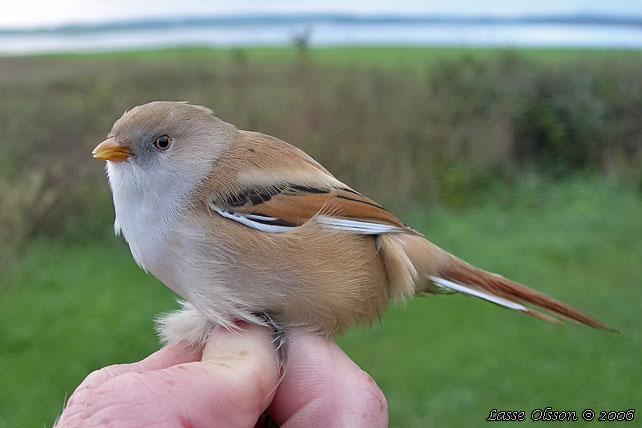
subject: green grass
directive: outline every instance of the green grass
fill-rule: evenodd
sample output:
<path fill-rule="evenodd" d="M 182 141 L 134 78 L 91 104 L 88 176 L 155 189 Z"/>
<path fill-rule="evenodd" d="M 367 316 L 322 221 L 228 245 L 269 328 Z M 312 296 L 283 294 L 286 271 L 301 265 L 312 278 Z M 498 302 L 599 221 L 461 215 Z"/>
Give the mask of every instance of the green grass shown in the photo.
<path fill-rule="evenodd" d="M 508 53 L 514 54 L 520 58 L 553 65 L 592 61 L 602 62 L 627 58 L 631 61 L 642 62 L 642 50 L 550 48 L 535 48 L 505 49 L 473 47 L 370 46 L 355 46 L 353 47 L 317 47 L 304 51 L 307 58 L 317 64 L 371 67 L 422 71 L 440 62 L 458 60 L 463 58 L 474 59 L 497 59 Z M 269 64 L 276 62 L 282 64 L 300 60 L 301 51 L 293 47 L 255 47 L 233 48 L 194 47 L 190 48 L 167 48 L 131 51 L 124 51 L 75 54 L 62 54 L 40 55 L 42 57 L 84 62 L 88 59 L 100 59 L 108 61 L 128 59 L 155 60 L 166 62 L 183 61 L 215 61 L 232 62 L 238 60 L 239 56 L 243 56 L 251 62 Z"/>
<path fill-rule="evenodd" d="M 72 244 L 43 240 L 31 244 L 26 255 L 4 280 L 0 292 L 0 368 L 0 426 L 19 427 L 50 425 L 62 409 L 64 400 L 88 373 L 103 366 L 119 362 L 137 360 L 159 347 L 154 335 L 152 320 L 154 314 L 172 308 L 173 298 L 170 291 L 152 277 L 146 275 L 134 264 L 124 245 L 117 245 L 116 238 L 95 244 Z"/>
<path fill-rule="evenodd" d="M 388 398 L 391 426 L 416 427 L 435 426 L 446 427 L 483 426 L 491 408 L 528 411 L 549 406 L 559 410 L 639 409 L 642 386 L 641 358 L 642 338 L 639 311 L 641 306 L 642 202 L 639 193 L 595 177 L 581 177 L 553 184 L 539 179 L 523 179 L 517 188 L 501 186 L 479 198 L 479 202 L 464 211 L 435 206 L 402 214 L 403 219 L 425 233 L 433 242 L 479 266 L 501 273 L 565 300 L 621 330 L 619 336 L 575 325 L 554 325 L 460 296 L 414 298 L 406 308 L 394 307 L 372 329 L 352 331 L 338 341 L 350 356 L 373 376 Z M 154 315 L 175 307 L 173 293 L 136 267 L 127 250 L 115 237 L 84 243 L 55 242 L 49 238 L 31 242 L 25 255 L 3 279 L 0 292 L 0 426 L 19 427 L 50 425 L 63 406 L 63 400 L 90 371 L 111 364 L 138 360 L 158 348 L 151 321 Z"/>

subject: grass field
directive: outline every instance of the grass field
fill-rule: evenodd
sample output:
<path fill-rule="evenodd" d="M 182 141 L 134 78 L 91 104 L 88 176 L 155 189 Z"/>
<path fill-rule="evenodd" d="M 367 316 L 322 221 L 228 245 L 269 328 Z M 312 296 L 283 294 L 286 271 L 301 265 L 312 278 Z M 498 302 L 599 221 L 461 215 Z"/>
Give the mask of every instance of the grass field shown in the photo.
<path fill-rule="evenodd" d="M 640 192 L 640 126 L 642 53 L 613 51 L 518 51 L 406 48 L 312 49 L 303 53 L 290 49 L 190 50 L 0 59 L 0 122 L 6 126 L 0 145 L 0 239 L 12 262 L 0 274 L 0 427 L 50 426 L 74 387 L 92 370 L 111 364 L 138 360 L 159 348 L 151 320 L 156 314 L 176 308 L 175 295 L 135 265 L 124 242 L 111 235 L 112 208 L 101 164 L 87 155 L 124 108 L 152 99 L 188 99 L 215 107 L 223 117 L 241 126 L 271 133 L 304 147 L 339 177 L 384 203 L 435 243 L 478 266 L 508 276 L 575 305 L 621 331 L 617 335 L 574 325 L 553 325 L 461 296 L 415 298 L 406 308 L 394 307 L 372 329 L 352 331 L 337 341 L 356 362 L 373 376 L 388 398 L 391 427 L 482 427 L 491 409 L 532 411 L 550 406 L 557 410 L 642 410 L 642 327 L 638 312 L 642 304 L 642 198 Z M 541 127 L 532 132 L 510 109 L 523 109 L 523 95 L 542 101 Z M 508 148 L 529 137 L 533 141 L 531 159 L 520 158 L 513 151 L 497 152 L 490 142 L 502 140 Z M 578 141 L 595 141 L 579 164 L 569 162 Z M 523 77 L 530 63 L 544 68 L 541 77 Z M 620 143 L 624 159 L 610 149 Z M 545 167 L 551 159 L 558 160 L 554 169 Z M 583 64 L 590 75 L 577 76 Z M 566 140 L 574 142 L 568 148 L 557 145 Z"/>
<path fill-rule="evenodd" d="M 552 325 L 460 296 L 427 297 L 413 300 L 406 308 L 393 307 L 373 329 L 353 331 L 338 340 L 349 355 L 375 378 L 389 401 L 391 426 L 417 427 L 432 426 L 449 427 L 482 426 L 491 408 L 530 411 L 548 406 L 561 410 L 638 408 L 642 394 L 640 356 L 642 341 L 639 318 L 642 241 L 642 201 L 637 193 L 594 178 L 580 178 L 563 183 L 524 182 L 517 191 L 462 212 L 437 206 L 409 213 L 404 218 L 440 245 L 474 263 L 512 277 L 572 303 L 616 327 L 622 334 L 611 334 L 574 325 Z M 155 314 L 175 308 L 174 297 L 160 282 L 138 270 L 120 239 L 112 238 L 92 242 L 60 243 L 47 239 L 32 243 L 21 261 L 5 279 L 0 302 L 0 367 L 0 425 L 9 427 L 49 425 L 61 409 L 64 399 L 91 370 L 111 364 L 138 360 L 158 348 L 151 321 Z"/>
<path fill-rule="evenodd" d="M 639 62 L 642 58 L 642 52 L 634 50 L 615 50 L 611 49 L 591 50 L 589 55 L 585 49 L 513 49 L 453 47 L 449 48 L 416 46 L 394 47 L 380 47 L 330 47 L 309 49 L 304 52 L 308 58 L 318 64 L 340 65 L 415 70 L 422 70 L 444 60 L 457 60 L 463 57 L 478 59 L 496 59 L 507 53 L 516 55 L 524 59 L 561 65 L 579 61 L 583 62 L 624 61 Z M 283 63 L 292 62 L 300 60 L 301 51 L 290 47 L 250 47 L 239 49 L 184 48 L 126 52 L 110 52 L 87 54 L 74 54 L 54 55 L 50 57 L 84 61 L 88 58 L 103 59 L 112 62 L 114 58 L 168 61 L 180 60 L 189 61 L 196 59 L 200 60 L 235 61 L 239 55 L 245 55 L 248 60 L 263 64 L 276 62 Z"/>

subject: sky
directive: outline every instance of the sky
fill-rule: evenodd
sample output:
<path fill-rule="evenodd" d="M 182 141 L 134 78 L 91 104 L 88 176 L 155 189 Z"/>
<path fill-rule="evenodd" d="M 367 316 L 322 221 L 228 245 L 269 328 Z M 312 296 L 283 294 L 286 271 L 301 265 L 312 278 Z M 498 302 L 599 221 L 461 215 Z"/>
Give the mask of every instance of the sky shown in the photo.
<path fill-rule="evenodd" d="M 363 14 L 394 13 L 401 14 L 492 15 L 508 16 L 534 14 L 561 14 L 584 13 L 618 15 L 642 17 L 642 0 L 453 0 L 449 1 L 427 0 L 353 0 L 349 1 L 341 0 L 318 1 L 302 0 L 220 0 L 216 1 L 182 0 L 27 0 L 18 1 L 10 0 L 3 3 L 0 18 L 0 28 L 22 28 L 48 26 L 75 23 L 87 23 L 156 17 L 252 13 L 340 12 Z"/>

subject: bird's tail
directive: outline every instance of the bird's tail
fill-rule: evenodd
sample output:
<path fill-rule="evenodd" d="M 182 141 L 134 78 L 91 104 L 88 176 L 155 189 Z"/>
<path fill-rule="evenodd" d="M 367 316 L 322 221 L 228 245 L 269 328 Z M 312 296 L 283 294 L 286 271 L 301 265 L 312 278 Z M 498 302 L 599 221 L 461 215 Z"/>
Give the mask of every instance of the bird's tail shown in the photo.
<path fill-rule="evenodd" d="M 421 236 L 410 234 L 389 234 L 379 244 L 380 249 L 385 248 L 381 253 L 393 286 L 392 295 L 427 292 L 432 293 L 451 293 L 455 292 L 476 297 L 507 308 L 523 312 L 529 315 L 552 322 L 560 322 L 557 318 L 529 307 L 528 305 L 541 309 L 561 318 L 593 327 L 610 331 L 616 331 L 609 326 L 573 307 L 549 296 L 503 277 L 477 268 L 450 254 L 431 243 Z M 395 281 L 394 275 L 403 280 L 405 276 L 398 273 L 407 268 L 405 281 Z M 408 277 L 412 277 L 413 288 L 410 290 Z"/>

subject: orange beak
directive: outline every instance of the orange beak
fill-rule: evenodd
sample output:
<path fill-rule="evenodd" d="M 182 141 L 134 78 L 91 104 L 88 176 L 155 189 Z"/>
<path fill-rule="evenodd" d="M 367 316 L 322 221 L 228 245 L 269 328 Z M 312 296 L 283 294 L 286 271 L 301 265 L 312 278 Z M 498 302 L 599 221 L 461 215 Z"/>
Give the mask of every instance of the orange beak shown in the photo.
<path fill-rule="evenodd" d="M 129 148 L 116 141 L 114 138 L 110 138 L 97 145 L 92 152 L 94 158 L 117 162 L 125 161 L 134 154 L 129 149 Z"/>

